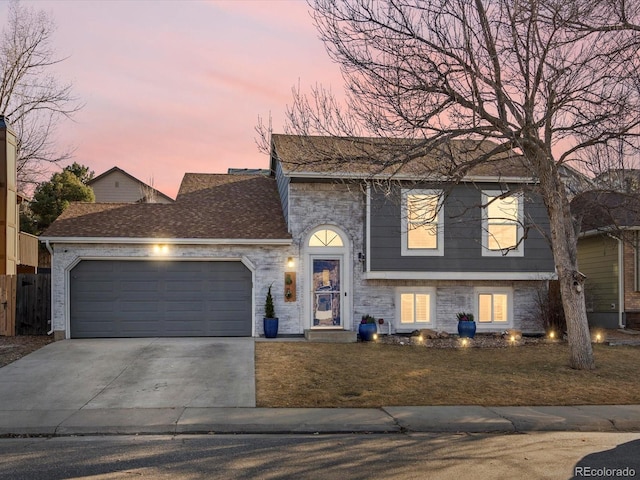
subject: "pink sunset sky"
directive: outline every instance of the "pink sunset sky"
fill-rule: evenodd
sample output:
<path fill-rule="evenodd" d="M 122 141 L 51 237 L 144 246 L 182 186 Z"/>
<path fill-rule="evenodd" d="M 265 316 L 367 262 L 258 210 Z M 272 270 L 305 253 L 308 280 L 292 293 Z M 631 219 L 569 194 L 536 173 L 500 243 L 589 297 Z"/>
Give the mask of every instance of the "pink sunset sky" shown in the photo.
<path fill-rule="evenodd" d="M 75 146 L 74 161 L 89 166 L 97 175 L 116 165 L 148 184 L 153 177 L 154 186 L 174 198 L 185 172 L 225 173 L 229 167 L 268 168 L 268 157 L 257 150 L 255 128 L 259 115 L 265 118 L 272 114 L 274 131 L 282 131 L 287 106 L 292 100 L 291 88 L 299 83 L 304 91 L 317 82 L 340 91 L 342 84 L 338 66 L 331 62 L 316 32 L 306 2 L 298 0 L 174 1 L 55 1 L 22 1 L 23 5 L 50 13 L 57 26 L 52 45 L 59 57 L 69 57 L 57 67 L 60 80 L 73 82 L 74 93 L 86 105 L 73 119 L 60 125 L 57 139 L 60 147 Z M 0 24 L 6 25 L 7 3 L 0 3 Z"/>

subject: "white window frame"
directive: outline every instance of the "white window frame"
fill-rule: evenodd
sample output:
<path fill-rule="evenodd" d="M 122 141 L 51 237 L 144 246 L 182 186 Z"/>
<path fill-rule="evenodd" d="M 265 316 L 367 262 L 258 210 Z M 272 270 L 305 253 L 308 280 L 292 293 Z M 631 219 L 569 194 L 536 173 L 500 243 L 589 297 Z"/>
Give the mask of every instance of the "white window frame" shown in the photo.
<path fill-rule="evenodd" d="M 334 228 L 327 227 L 325 228 L 321 228 L 315 229 L 309 237 L 307 244 L 307 247 L 314 248 L 344 248 L 344 241 L 341 234 Z M 311 245 L 315 238 L 321 244 L 317 245 Z M 321 238 L 318 234 L 323 233 L 326 239 Z M 329 238 L 327 235 L 332 234 L 333 236 Z"/>
<path fill-rule="evenodd" d="M 402 189 L 401 200 L 402 201 L 401 208 L 402 224 L 401 233 L 401 256 L 444 256 L 444 216 L 443 191 L 434 189 Z M 435 223 L 437 230 L 437 235 L 436 240 L 437 244 L 437 248 L 421 248 L 417 249 L 408 247 L 408 237 L 409 225 L 407 201 L 409 195 L 434 195 L 438 196 L 438 201 Z"/>
<path fill-rule="evenodd" d="M 494 330 L 497 328 L 513 328 L 514 324 L 514 313 L 513 288 L 509 287 L 476 287 L 474 290 L 474 299 L 475 317 L 477 329 L 481 330 L 485 329 L 490 330 Z M 480 294 L 507 294 L 507 322 L 497 322 L 493 321 L 489 322 L 480 322 L 480 317 L 479 298 Z"/>
<path fill-rule="evenodd" d="M 501 197 L 505 192 L 497 190 L 482 191 L 482 256 L 493 256 L 500 257 L 505 256 L 520 257 L 524 256 L 524 231 L 523 227 L 524 213 L 524 196 L 520 193 L 515 193 L 508 196 L 518 198 L 518 218 L 516 224 L 516 234 L 517 246 L 513 248 L 494 250 L 489 248 L 489 232 L 488 203 L 490 197 Z"/>
<path fill-rule="evenodd" d="M 411 331 L 422 328 L 428 328 L 432 329 L 436 327 L 436 288 L 430 287 L 398 287 L 395 292 L 396 302 L 396 316 L 395 327 L 398 332 Z M 401 320 L 402 316 L 401 303 L 401 294 L 425 295 L 429 295 L 429 314 L 430 322 L 424 322 L 402 323 Z M 414 299 L 414 312 L 415 310 L 415 297 Z"/>

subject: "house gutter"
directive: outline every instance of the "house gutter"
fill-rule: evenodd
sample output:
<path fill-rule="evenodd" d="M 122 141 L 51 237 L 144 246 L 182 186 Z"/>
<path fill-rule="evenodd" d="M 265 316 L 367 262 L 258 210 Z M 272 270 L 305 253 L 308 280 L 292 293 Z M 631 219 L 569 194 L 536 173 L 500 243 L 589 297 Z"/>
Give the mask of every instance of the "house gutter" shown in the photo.
<path fill-rule="evenodd" d="M 53 257 L 54 253 L 53 249 L 50 244 L 49 240 L 48 239 L 45 241 L 45 245 L 50 254 L 51 258 L 52 263 L 53 261 Z M 51 318 L 51 330 L 47 332 L 47 335 L 51 335 L 54 331 L 53 318 Z M 51 306 L 50 311 L 52 312 L 54 311 L 53 306 L 53 295 L 51 295 Z"/>
<path fill-rule="evenodd" d="M 618 263 L 619 267 L 618 286 L 619 293 L 618 310 L 618 326 L 621 330 L 625 328 L 624 319 L 625 302 L 624 291 L 624 276 L 625 272 L 624 267 L 624 249 L 623 240 L 620 238 L 618 238 Z"/>
<path fill-rule="evenodd" d="M 40 237 L 40 240 L 47 244 L 51 241 L 58 243 L 85 244 L 110 244 L 114 243 L 125 244 L 159 244 L 182 245 L 290 245 L 293 243 L 292 239 L 223 239 L 201 238 L 153 238 L 131 237 Z"/>
<path fill-rule="evenodd" d="M 290 178 L 314 179 L 373 180 L 385 180 L 416 181 L 416 175 L 403 174 L 372 173 L 328 172 L 318 172 L 290 170 L 285 172 L 284 169 L 282 174 Z M 470 175 L 462 178 L 461 182 L 475 182 L 479 183 L 483 182 L 492 183 L 530 183 L 536 184 L 540 182 L 532 177 L 527 177 L 515 176 L 511 177 Z M 445 176 L 434 176 L 423 179 L 426 182 L 438 182 L 451 181 L 451 179 Z"/>

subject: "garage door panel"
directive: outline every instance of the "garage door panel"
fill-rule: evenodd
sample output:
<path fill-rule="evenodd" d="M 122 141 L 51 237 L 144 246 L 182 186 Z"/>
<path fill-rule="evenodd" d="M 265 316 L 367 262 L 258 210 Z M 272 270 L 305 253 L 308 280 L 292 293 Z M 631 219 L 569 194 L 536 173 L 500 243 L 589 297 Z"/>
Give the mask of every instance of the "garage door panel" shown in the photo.
<path fill-rule="evenodd" d="M 138 313 L 148 315 L 155 315 L 156 320 L 158 318 L 158 314 L 160 311 L 160 306 L 158 303 L 149 301 L 140 301 L 136 302 L 125 302 L 120 305 L 117 312 L 113 312 L 114 315 L 122 317 L 122 315 L 116 315 L 119 313 L 126 315 L 130 313 Z"/>
<path fill-rule="evenodd" d="M 72 338 L 104 337 L 193 336 L 250 336 L 252 332 L 251 304 L 252 292 L 251 272 L 241 263 L 236 261 L 210 262 L 106 261 L 80 261 L 71 272 L 70 298 L 71 322 L 71 334 Z"/>
<path fill-rule="evenodd" d="M 149 280 L 147 282 L 143 281 L 136 281 L 136 282 L 125 280 L 121 282 L 119 290 L 122 292 L 126 292 L 134 294 L 140 292 L 157 292 L 160 287 L 157 281 Z"/>
<path fill-rule="evenodd" d="M 203 299 L 203 295 L 209 295 L 213 294 L 206 291 L 208 290 L 201 288 L 195 288 L 179 289 L 169 288 L 165 289 L 164 296 L 164 301 L 168 302 L 179 301 L 200 301 Z"/>
<path fill-rule="evenodd" d="M 172 302 L 166 306 L 166 312 L 173 314 L 172 317 L 176 318 L 176 321 L 180 321 L 181 318 L 197 319 L 199 321 L 204 321 L 208 318 L 213 318 L 212 314 L 200 304 L 195 304 L 192 302 Z"/>

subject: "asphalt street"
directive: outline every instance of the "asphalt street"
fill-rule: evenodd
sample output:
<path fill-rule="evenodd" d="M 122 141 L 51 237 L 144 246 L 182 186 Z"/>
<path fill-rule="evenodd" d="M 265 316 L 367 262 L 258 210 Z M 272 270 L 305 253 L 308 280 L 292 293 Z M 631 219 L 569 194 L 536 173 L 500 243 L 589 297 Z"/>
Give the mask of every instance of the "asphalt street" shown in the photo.
<path fill-rule="evenodd" d="M 161 479 L 280 479 L 285 478 L 308 479 L 520 479 L 640 478 L 640 433 L 535 432 L 522 434 L 469 434 L 273 435 L 204 435 L 20 438 L 0 440 L 0 479 L 49 480 L 75 478 L 110 479 L 146 478 Z M 617 471 L 634 473 L 628 476 L 607 475 Z"/>

